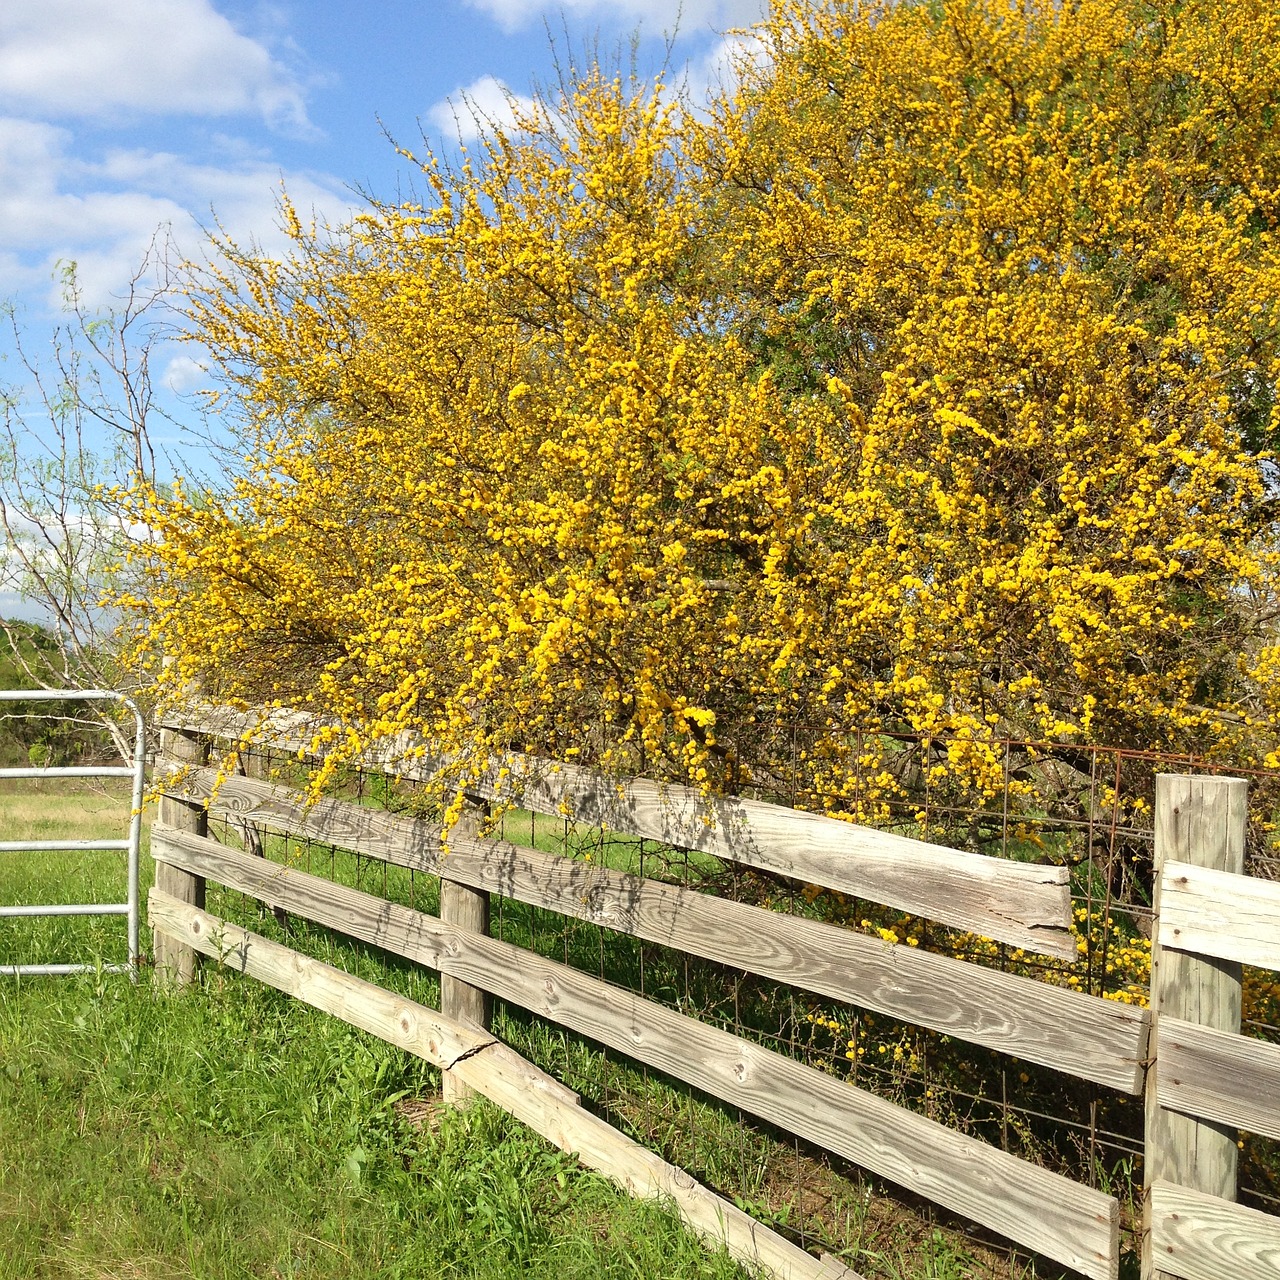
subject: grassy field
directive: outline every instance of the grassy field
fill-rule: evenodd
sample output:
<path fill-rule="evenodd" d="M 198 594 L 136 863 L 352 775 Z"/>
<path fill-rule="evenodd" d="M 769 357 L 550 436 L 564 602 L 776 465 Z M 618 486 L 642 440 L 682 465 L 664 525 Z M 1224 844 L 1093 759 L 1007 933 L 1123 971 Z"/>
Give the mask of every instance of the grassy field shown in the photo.
<path fill-rule="evenodd" d="M 0 979 L 0 1280 L 201 1278 L 594 1277 L 664 1280 L 742 1277 L 727 1255 L 710 1255 L 662 1208 L 627 1198 L 483 1102 L 463 1115 L 437 1106 L 439 1075 L 423 1063 L 256 983 L 210 968 L 199 990 L 175 995 L 104 972 L 74 978 Z M 517 1011 L 501 1009 L 495 1032 L 588 1097 L 611 1097 L 615 1121 L 649 1134 L 671 1120 L 667 1154 L 736 1193 L 744 1207 L 784 1224 L 823 1189 L 812 1182 L 778 1185 L 762 1146 L 727 1113 L 675 1093 L 659 1079 L 637 1073 Z M 857 1267 L 875 1280 L 940 1280 L 1036 1273 L 978 1260 L 955 1236 L 868 1194 L 851 1197 L 842 1186 L 823 1201 L 847 1221 L 846 1240 L 862 1242 Z M 0 794 L 2 838 L 103 838 L 123 833 L 129 804 L 125 793 L 10 784 Z M 123 900 L 124 854 L 0 855 L 0 902 Z M 0 962 L 124 959 L 124 919 L 0 921 Z M 288 942 L 426 1003 L 439 1002 L 435 975 L 291 921 Z M 318 849 L 316 871 L 431 910 L 435 882 Z M 211 896 L 211 908 L 272 934 L 278 923 L 238 895 Z M 522 941 L 535 920 L 505 920 L 503 931 Z M 143 850 L 144 896 L 153 863 Z"/>
<path fill-rule="evenodd" d="M 0 782 L 0 839 L 122 839 L 128 835 L 129 801 L 128 785 L 70 785 L 64 780 L 61 786 L 54 782 Z M 0 902 L 13 905 L 86 902 L 124 902 L 126 894 L 126 854 L 121 851 L 90 851 L 49 854 L 0 853 Z M 127 958 L 126 924 L 124 917 L 12 918 L 0 922 L 0 965 L 22 963 L 124 962 Z"/>
<path fill-rule="evenodd" d="M 5 1280 L 44 1278 L 300 1277 L 729 1277 L 741 1274 L 726 1257 L 709 1255 L 659 1206 L 632 1201 L 486 1104 L 459 1115 L 436 1107 L 437 1073 L 405 1055 L 257 984 L 212 973 L 202 992 L 171 996 L 108 974 L 80 978 L 0 980 L 0 1276 Z M 98 791 L 44 793 L 28 788 L 0 793 L 0 829 L 7 837 L 111 836 L 125 820 L 127 800 Z M 0 896 L 6 903 L 123 897 L 123 856 L 98 854 L 35 859 L 30 855 L 1 855 Z M 77 959 L 87 953 L 111 960 L 123 955 L 123 920 L 4 921 L 0 962 Z"/>

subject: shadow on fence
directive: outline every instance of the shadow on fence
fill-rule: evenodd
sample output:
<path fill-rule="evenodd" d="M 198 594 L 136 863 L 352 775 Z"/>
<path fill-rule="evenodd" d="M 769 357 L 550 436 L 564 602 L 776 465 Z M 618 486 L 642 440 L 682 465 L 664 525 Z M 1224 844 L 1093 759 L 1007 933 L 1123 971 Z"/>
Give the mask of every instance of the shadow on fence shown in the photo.
<path fill-rule="evenodd" d="M 934 769 L 936 744 L 899 736 L 852 743 L 866 774 L 838 806 L 879 829 L 824 817 L 822 797 L 778 789 L 713 801 L 673 784 L 603 778 L 580 766 L 509 756 L 471 784 L 471 809 L 445 840 L 429 783 L 434 767 L 397 744 L 334 797 L 308 806 L 297 791 L 310 734 L 296 716 L 258 722 L 209 711 L 165 731 L 164 749 L 181 771 L 155 829 L 157 964 L 186 981 L 201 950 L 302 995 L 309 982 L 346 1018 L 394 1039 L 394 1003 L 376 1026 L 351 1014 L 388 998 L 346 989 L 325 971 L 298 978 L 307 952 L 445 1014 L 436 1038 L 492 1031 L 524 1057 L 490 1072 L 476 1047 L 453 1060 L 404 1044 L 442 1066 L 447 1095 L 511 1087 L 513 1069 L 543 1102 L 531 1124 L 578 1151 L 604 1142 L 597 1166 L 638 1189 L 705 1197 L 683 1171 L 730 1199 L 681 1204 L 690 1221 L 782 1275 L 842 1275 L 834 1254 L 871 1275 L 892 1275 L 928 1244 L 933 1221 L 970 1229 L 971 1275 L 1075 1274 L 1107 1280 L 1143 1263 L 1144 1274 L 1222 1278 L 1279 1274 L 1280 988 L 1275 982 L 1280 902 L 1270 831 L 1277 778 L 1158 778 L 1196 767 L 1185 758 L 1017 743 L 1000 744 L 1001 785 Z M 222 779 L 207 765 L 208 741 L 239 745 L 239 775 Z M 607 1122 L 607 1141 L 563 1095 L 566 1086 Z M 1154 1005 L 1155 1037 L 1170 1065 L 1146 1071 Z M 1154 1184 L 1152 1230 L 1143 1230 L 1144 1185 Z M 1257 944 L 1224 954 L 1219 939 L 1243 934 Z M 771 1231 L 727 1220 L 745 1206 Z M 884 1199 L 863 1170 L 891 1186 L 898 1201 Z M 1157 873 L 1166 857 L 1178 867 L 1173 883 Z"/>

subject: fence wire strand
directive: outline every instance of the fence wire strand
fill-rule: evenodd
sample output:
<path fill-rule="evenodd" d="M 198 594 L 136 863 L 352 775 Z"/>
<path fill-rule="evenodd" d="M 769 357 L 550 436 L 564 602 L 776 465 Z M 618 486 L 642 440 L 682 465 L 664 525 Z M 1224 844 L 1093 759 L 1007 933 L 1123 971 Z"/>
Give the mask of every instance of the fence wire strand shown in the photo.
<path fill-rule="evenodd" d="M 858 734 L 851 739 L 850 759 L 860 762 L 840 804 L 885 829 L 1004 858 L 1053 862 L 1070 868 L 1078 959 L 1071 963 L 1033 955 L 871 904 L 647 840 L 580 827 L 565 817 L 509 809 L 498 817 L 493 837 L 612 867 L 692 890 L 869 932 L 1110 999 L 1145 1003 L 1150 957 L 1153 780 L 1158 772 L 1230 773 L 1250 781 L 1249 874 L 1280 879 L 1276 841 L 1280 772 L 1226 769 L 1183 756 L 1008 741 L 995 744 L 1003 782 L 995 794 L 937 769 L 939 745 L 922 736 Z M 493 893 L 492 935 L 758 1043 L 1119 1198 L 1130 1249 L 1135 1249 L 1142 1178 L 1142 1100 L 735 969 Z M 617 1053 L 540 1022 L 519 1008 L 495 1000 L 495 1031 L 620 1127 L 803 1246 L 844 1255 L 870 1277 L 893 1275 L 894 1261 L 944 1229 L 962 1243 L 971 1275 L 998 1278 L 1041 1274 L 998 1240 L 857 1171 L 841 1160 L 746 1116 Z M 214 825 L 217 838 L 425 912 L 438 912 L 438 880 L 303 838 L 280 839 L 225 820 Z M 212 909 L 252 928 L 273 927 L 298 946 L 366 977 L 392 964 L 412 998 L 438 1006 L 437 977 L 222 890 Z M 423 787 L 401 780 L 353 773 L 339 793 L 356 803 L 438 820 L 442 809 Z M 1274 1213 L 1280 1205 L 1280 1143 L 1241 1134 L 1240 1201 Z M 1280 1043 L 1280 982 L 1276 975 L 1245 972 L 1244 1034 Z M 820 811 L 834 806 L 801 784 L 806 733 L 789 730 L 792 776 L 760 797 Z M 259 747 L 242 758 L 246 774 L 297 784 L 306 771 L 293 755 Z M 887 758 L 900 784 L 883 786 Z"/>

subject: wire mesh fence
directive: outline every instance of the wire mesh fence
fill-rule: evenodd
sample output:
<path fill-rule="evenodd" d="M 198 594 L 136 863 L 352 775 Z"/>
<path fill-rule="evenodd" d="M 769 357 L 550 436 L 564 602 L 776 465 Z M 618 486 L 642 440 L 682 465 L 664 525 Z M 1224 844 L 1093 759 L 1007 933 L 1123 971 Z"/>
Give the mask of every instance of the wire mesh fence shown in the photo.
<path fill-rule="evenodd" d="M 754 790 L 760 798 L 846 815 L 902 834 L 1005 858 L 1057 863 L 1071 868 L 1077 958 L 1054 960 L 712 857 L 515 808 L 495 815 L 493 837 L 718 896 L 837 923 L 897 945 L 924 948 L 1128 1004 L 1146 1003 L 1151 951 L 1154 783 L 1157 773 L 1221 772 L 1249 778 L 1251 808 L 1246 868 L 1255 876 L 1280 878 L 1276 841 L 1280 772 L 1227 769 L 1186 756 L 1012 741 L 985 744 L 976 763 L 951 744 L 905 734 L 854 735 L 847 744 L 839 796 L 821 793 L 808 754 L 819 735 L 791 728 L 785 750 L 797 767 Z M 1119 1198 L 1131 1253 L 1135 1255 L 1142 1180 L 1143 1100 L 637 938 L 493 894 L 493 935 L 754 1041 Z M 928 1206 L 878 1184 L 839 1160 L 621 1056 L 498 1001 L 493 1029 L 617 1125 L 806 1247 L 853 1256 L 868 1277 L 891 1277 L 932 1249 L 963 1250 L 967 1275 L 998 1277 L 1059 1274 Z M 438 911 L 438 880 L 309 840 L 268 836 L 242 823 L 222 821 L 215 832 L 221 839 L 419 910 Z M 286 932 L 290 944 L 437 1007 L 437 976 L 225 891 L 211 909 L 252 928 Z M 440 796 L 420 784 L 352 771 L 341 791 L 354 802 L 440 819 Z M 1240 1200 L 1271 1213 L 1280 1212 L 1280 1143 L 1241 1134 Z M 1280 984 L 1274 974 L 1245 970 L 1244 1033 L 1280 1042 Z M 297 782 L 305 770 L 294 755 L 261 748 L 239 759 L 245 772 Z"/>

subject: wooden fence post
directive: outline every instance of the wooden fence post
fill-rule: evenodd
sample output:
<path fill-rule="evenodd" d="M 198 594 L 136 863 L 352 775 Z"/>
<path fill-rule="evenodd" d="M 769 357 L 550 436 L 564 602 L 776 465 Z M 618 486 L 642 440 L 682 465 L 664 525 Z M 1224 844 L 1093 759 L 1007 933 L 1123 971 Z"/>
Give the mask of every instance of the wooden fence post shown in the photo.
<path fill-rule="evenodd" d="M 1145 1089 L 1144 1222 L 1142 1280 L 1175 1280 L 1160 1268 L 1152 1250 L 1150 1188 L 1159 1179 L 1231 1201 L 1235 1201 L 1238 1147 L 1235 1129 L 1163 1108 L 1156 1099 L 1160 1065 L 1160 1020 L 1163 1015 L 1238 1034 L 1241 1022 L 1241 967 L 1238 963 L 1199 956 L 1159 945 L 1162 870 L 1167 860 L 1236 873 L 1243 872 L 1247 813 L 1247 783 L 1243 779 L 1207 776 L 1157 775 L 1155 797 L 1155 917 L 1151 969 L 1151 1028 Z"/>
<path fill-rule="evenodd" d="M 443 860 L 439 912 L 441 921 L 457 928 L 488 935 L 490 927 L 490 893 L 448 880 L 448 854 Z M 441 1013 L 484 1032 L 489 1030 L 491 1018 L 491 999 L 488 993 L 457 978 L 441 973 Z M 453 830 L 460 836 L 475 837 L 488 813 L 488 804 L 468 797 L 464 810 Z M 444 1102 L 456 1105 L 465 1103 L 475 1095 L 475 1090 L 446 1069 L 442 1074 L 442 1097 Z"/>
<path fill-rule="evenodd" d="M 181 986 L 190 984 L 197 974 L 198 956 L 193 949 L 157 930 L 152 933 L 156 970 L 162 980 Z M 203 766 L 208 760 L 208 742 L 199 735 L 177 729 L 161 728 L 159 767 L 179 770 Z M 205 905 L 205 879 L 157 860 L 155 884 L 158 889 L 183 903 L 203 910 Z M 201 836 L 208 834 L 208 815 L 202 800 L 187 801 L 167 794 L 160 799 L 158 818 L 163 824 Z"/>

